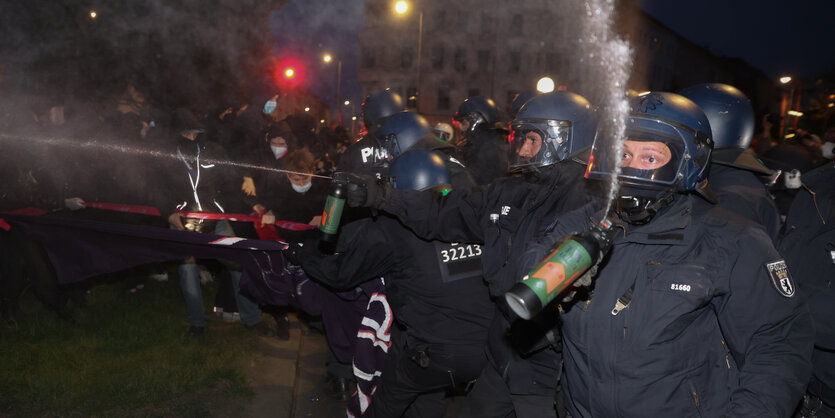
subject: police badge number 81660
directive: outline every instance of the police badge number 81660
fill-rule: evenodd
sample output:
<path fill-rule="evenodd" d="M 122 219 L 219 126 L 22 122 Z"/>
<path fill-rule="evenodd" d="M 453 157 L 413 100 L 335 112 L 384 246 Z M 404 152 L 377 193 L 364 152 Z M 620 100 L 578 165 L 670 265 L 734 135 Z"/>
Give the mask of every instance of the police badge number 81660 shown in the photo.
<path fill-rule="evenodd" d="M 771 281 L 778 293 L 782 296 L 789 298 L 794 296 L 795 292 L 795 286 L 791 278 L 786 264 L 784 260 L 780 260 L 766 264 L 766 268 L 769 274 Z"/>

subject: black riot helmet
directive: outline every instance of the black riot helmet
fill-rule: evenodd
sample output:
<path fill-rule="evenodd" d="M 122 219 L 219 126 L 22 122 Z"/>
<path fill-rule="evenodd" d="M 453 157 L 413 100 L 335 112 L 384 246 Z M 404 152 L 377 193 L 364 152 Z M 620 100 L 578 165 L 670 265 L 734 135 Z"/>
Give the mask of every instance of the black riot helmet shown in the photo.
<path fill-rule="evenodd" d="M 710 127 L 707 117 L 697 105 L 685 97 L 672 93 L 652 93 L 642 95 L 631 100 L 623 144 L 618 144 L 611 138 L 597 137 L 593 146 L 586 174 L 587 178 L 608 181 L 616 174 L 620 187 L 615 207 L 619 215 L 628 222 L 635 224 L 647 223 L 662 208 L 672 202 L 676 193 L 695 192 L 715 203 L 715 197 L 707 186 L 706 180 L 713 146 Z"/>
<path fill-rule="evenodd" d="M 453 118 L 453 122 L 457 124 L 466 121 L 468 125 L 466 130 L 458 129 L 467 133 L 475 131 L 478 127 L 491 127 L 500 121 L 499 112 L 495 102 L 491 99 L 480 96 L 473 96 L 465 100 L 459 107 Z"/>
<path fill-rule="evenodd" d="M 411 111 L 404 111 L 392 115 L 387 118 L 379 129 L 376 137 L 381 147 L 387 150 L 389 155 L 394 158 L 410 149 L 413 145 L 428 135 L 432 134 L 432 129 L 426 119 L 419 114 Z"/>
<path fill-rule="evenodd" d="M 742 153 L 749 147 L 753 137 L 755 125 L 754 113 L 750 101 L 741 91 L 730 85 L 717 83 L 707 83 L 689 87 L 678 93 L 693 101 L 702 109 L 709 121 L 714 141 L 714 151 L 712 159 L 714 162 L 763 173 L 770 172 L 756 159 L 754 154 Z"/>
<path fill-rule="evenodd" d="M 519 93 L 517 93 L 514 97 L 509 108 L 509 115 L 511 119 L 515 119 L 518 113 L 521 109 L 523 105 L 533 98 L 537 96 L 539 92 L 533 90 L 530 90 Z"/>
<path fill-rule="evenodd" d="M 596 110 L 585 98 L 577 94 L 565 91 L 558 91 L 537 95 L 524 104 L 511 124 L 509 159 L 511 171 L 550 165 L 563 160 L 578 151 L 592 145 L 597 131 L 598 118 Z"/>
<path fill-rule="evenodd" d="M 445 165 L 444 160 L 438 153 L 423 149 L 414 149 L 403 153 L 393 160 L 390 170 L 390 174 L 393 178 L 393 184 L 396 189 L 407 190 L 420 190 L 437 189 L 448 192 L 451 188 L 451 176 Z"/>
<path fill-rule="evenodd" d="M 707 83 L 689 87 L 679 92 L 682 96 L 686 97 L 698 105 L 708 118 L 713 136 L 714 144 L 714 149 L 733 148 L 745 149 L 749 147 L 753 136 L 755 123 L 753 110 L 750 100 L 738 89 L 730 85 L 717 83 Z"/>
<path fill-rule="evenodd" d="M 368 132 L 374 135 L 386 118 L 397 113 L 402 112 L 405 108 L 403 100 L 398 93 L 388 89 L 374 92 L 368 95 L 362 103 L 362 113 L 363 121 Z"/>

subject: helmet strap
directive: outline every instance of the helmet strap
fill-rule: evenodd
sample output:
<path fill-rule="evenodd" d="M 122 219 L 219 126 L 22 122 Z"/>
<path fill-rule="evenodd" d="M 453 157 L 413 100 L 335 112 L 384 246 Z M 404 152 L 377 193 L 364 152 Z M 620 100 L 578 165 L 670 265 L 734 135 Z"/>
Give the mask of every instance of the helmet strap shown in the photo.
<path fill-rule="evenodd" d="M 675 194 L 673 190 L 668 189 L 663 192 L 654 198 L 638 196 L 621 196 L 616 199 L 614 209 L 621 219 L 629 224 L 638 225 L 643 225 L 649 223 L 659 211 L 673 202 Z"/>

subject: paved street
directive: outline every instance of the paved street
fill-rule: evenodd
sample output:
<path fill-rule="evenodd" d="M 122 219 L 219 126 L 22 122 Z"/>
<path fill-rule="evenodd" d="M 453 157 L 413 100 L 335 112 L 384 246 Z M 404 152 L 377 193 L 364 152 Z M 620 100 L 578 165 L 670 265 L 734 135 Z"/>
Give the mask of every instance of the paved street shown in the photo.
<path fill-rule="evenodd" d="M 291 325 L 289 341 L 281 341 L 275 338 L 260 338 L 260 345 L 254 348 L 256 354 L 250 367 L 250 377 L 255 395 L 243 412 L 244 417 L 345 417 L 345 402 L 336 400 L 330 397 L 325 379 L 325 361 L 328 350 L 325 337 L 320 334 L 309 332 L 305 325 L 301 324 L 294 314 L 290 314 Z"/>

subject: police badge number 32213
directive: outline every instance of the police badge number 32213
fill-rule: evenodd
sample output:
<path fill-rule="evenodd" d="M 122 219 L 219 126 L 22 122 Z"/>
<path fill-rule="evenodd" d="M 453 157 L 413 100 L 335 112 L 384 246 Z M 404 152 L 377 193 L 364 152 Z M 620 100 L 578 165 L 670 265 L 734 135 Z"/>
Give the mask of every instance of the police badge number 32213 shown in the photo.
<path fill-rule="evenodd" d="M 447 263 L 472 257 L 480 256 L 482 252 L 480 245 L 475 244 L 461 245 L 452 242 L 451 247 L 452 248 L 441 250 L 441 257 L 443 262 Z"/>

